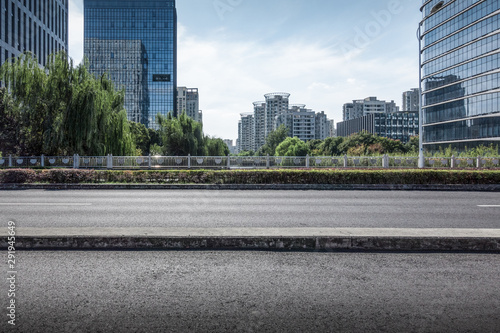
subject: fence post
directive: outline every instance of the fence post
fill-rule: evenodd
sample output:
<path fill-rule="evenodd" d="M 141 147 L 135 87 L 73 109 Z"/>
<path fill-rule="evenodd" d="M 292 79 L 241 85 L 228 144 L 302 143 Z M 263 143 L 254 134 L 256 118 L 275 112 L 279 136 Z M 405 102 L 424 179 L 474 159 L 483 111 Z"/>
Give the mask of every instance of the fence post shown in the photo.
<path fill-rule="evenodd" d="M 78 154 L 74 154 L 73 159 L 73 167 L 74 169 L 78 169 L 79 167 L 79 156 Z"/>
<path fill-rule="evenodd" d="M 389 158 L 387 154 L 384 154 L 384 155 L 382 159 L 383 168 L 389 168 Z"/>
<path fill-rule="evenodd" d="M 269 154 L 267 154 L 266 159 L 266 168 L 269 169 L 270 169 L 270 158 Z"/>
<path fill-rule="evenodd" d="M 113 163 L 112 156 L 113 155 L 109 154 L 107 156 L 107 169 L 112 169 L 113 167 Z"/>
<path fill-rule="evenodd" d="M 453 154 L 451 157 L 450 163 L 451 169 L 454 169 L 455 168 L 456 160 L 455 162 L 455 157 Z"/>
<path fill-rule="evenodd" d="M 8 164 L 9 162 L 8 166 L 11 167 L 12 167 L 12 155 L 9 155 L 9 160 Z"/>
<path fill-rule="evenodd" d="M 306 157 L 306 168 L 309 168 L 310 166 L 309 154 L 307 154 Z"/>
<path fill-rule="evenodd" d="M 148 159 L 148 168 L 151 169 L 152 165 L 151 158 L 151 154 L 149 154 Z"/>
<path fill-rule="evenodd" d="M 479 170 L 482 166 L 482 161 L 480 156 L 478 156 L 477 159 L 477 167 Z"/>
<path fill-rule="evenodd" d="M 192 168 L 191 167 L 191 154 L 188 154 L 188 169 Z"/>
<path fill-rule="evenodd" d="M 45 165 L 44 161 L 45 157 L 43 153 L 41 156 L 41 167 L 45 167 Z"/>
<path fill-rule="evenodd" d="M 344 155 L 344 168 L 347 168 L 348 166 L 348 159 L 347 155 Z"/>
<path fill-rule="evenodd" d="M 227 168 L 230 169 L 231 167 L 231 155 L 229 154 L 227 158 Z"/>

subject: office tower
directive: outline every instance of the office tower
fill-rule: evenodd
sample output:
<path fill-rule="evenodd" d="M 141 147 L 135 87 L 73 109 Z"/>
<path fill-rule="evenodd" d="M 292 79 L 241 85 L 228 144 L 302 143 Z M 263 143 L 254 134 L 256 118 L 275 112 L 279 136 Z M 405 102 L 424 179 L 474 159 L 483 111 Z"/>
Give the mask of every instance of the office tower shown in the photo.
<path fill-rule="evenodd" d="M 177 18 L 175 0 L 150 0 L 146 1 L 124 0 L 84 0 L 84 36 L 85 40 L 84 53 L 89 65 L 89 70 L 97 75 L 107 73 L 114 82 L 117 89 L 125 88 L 125 106 L 129 119 L 144 124 L 150 128 L 158 128 L 156 119 L 157 113 L 166 116 L 170 113 L 177 114 L 176 102 L 177 62 L 176 56 L 177 42 Z"/>
<path fill-rule="evenodd" d="M 0 0 L 0 65 L 4 63 L 7 59 L 15 57 L 24 52 L 30 52 L 38 59 L 38 63 L 43 66 L 48 62 L 49 55 L 61 51 L 68 52 L 68 0 L 51 0 L 47 1 L 31 0 L 17 1 L 19 0 Z"/>
<path fill-rule="evenodd" d="M 420 27 L 421 43 L 421 66 L 423 98 L 423 134 L 424 148 L 433 151 L 449 146 L 461 150 L 479 145 L 500 144 L 500 74 L 498 70 L 500 63 L 499 35 L 500 31 L 500 1 L 471 1 L 467 0 L 447 1 L 424 1 L 421 10 L 424 16 Z"/>
<path fill-rule="evenodd" d="M 385 137 L 405 143 L 409 142 L 411 137 L 419 135 L 419 112 L 393 112 L 387 113 L 381 112 L 379 113 L 373 113 L 353 119 L 337 123 L 337 135 L 341 137 L 346 137 L 364 131 L 383 137 Z"/>

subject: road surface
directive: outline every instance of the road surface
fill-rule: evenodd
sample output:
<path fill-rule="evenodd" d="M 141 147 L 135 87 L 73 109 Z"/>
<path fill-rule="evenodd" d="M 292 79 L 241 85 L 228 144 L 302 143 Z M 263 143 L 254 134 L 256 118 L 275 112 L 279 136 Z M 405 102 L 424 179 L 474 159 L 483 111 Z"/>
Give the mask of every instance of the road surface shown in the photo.
<path fill-rule="evenodd" d="M 1 224 L 13 219 L 19 228 L 26 227 L 172 227 L 205 228 L 242 227 L 249 228 L 346 227 L 367 228 L 500 228 L 500 193 L 468 192 L 340 191 L 253 191 L 135 190 L 57 191 L 28 190 L 24 191 L 0 191 L 0 218 Z"/>
<path fill-rule="evenodd" d="M 499 255 L 447 254 L 272 253 L 262 252 L 19 252 L 17 266 L 17 329 L 11 331 L 7 326 L 7 317 L 3 313 L 0 332 L 76 332 L 232 332 L 464 332 L 497 333 L 500 325 Z M 1 311 L 6 312 L 6 279 L 1 280 Z"/>

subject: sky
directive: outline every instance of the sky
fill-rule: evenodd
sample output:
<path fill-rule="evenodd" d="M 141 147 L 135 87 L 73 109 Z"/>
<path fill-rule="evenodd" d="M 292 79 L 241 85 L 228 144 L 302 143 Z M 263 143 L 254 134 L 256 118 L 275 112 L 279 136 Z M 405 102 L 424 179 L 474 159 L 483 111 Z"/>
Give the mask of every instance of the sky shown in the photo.
<path fill-rule="evenodd" d="M 329 0 L 177 0 L 178 26 L 178 85 L 199 89 L 205 134 L 225 139 L 237 139 L 240 114 L 253 112 L 253 102 L 265 100 L 264 94 L 276 92 L 291 93 L 290 104 L 303 104 L 317 112 L 323 111 L 336 122 L 342 121 L 342 105 L 353 100 L 374 96 L 387 101 L 394 100 L 398 106 L 402 106 L 402 92 L 418 87 L 418 43 L 416 32 L 421 16 L 419 9 L 422 0 L 355 0 L 351 1 Z M 76 64 L 80 63 L 83 57 L 83 0 L 69 0 L 69 52 Z"/>

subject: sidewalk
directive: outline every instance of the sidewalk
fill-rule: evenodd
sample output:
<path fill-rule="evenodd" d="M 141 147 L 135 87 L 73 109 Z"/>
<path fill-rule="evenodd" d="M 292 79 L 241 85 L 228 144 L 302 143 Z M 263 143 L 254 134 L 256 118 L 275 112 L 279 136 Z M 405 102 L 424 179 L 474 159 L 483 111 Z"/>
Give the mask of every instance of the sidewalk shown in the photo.
<path fill-rule="evenodd" d="M 446 252 L 450 251 L 467 252 L 500 252 L 500 229 L 369 229 L 347 228 L 227 228 L 213 229 L 191 228 L 17 228 L 16 234 L 15 250 L 184 250 L 256 250 L 279 251 L 409 251 L 422 252 L 429 251 Z M 7 249 L 7 231 L 3 229 L 0 233 L 0 248 Z"/>

